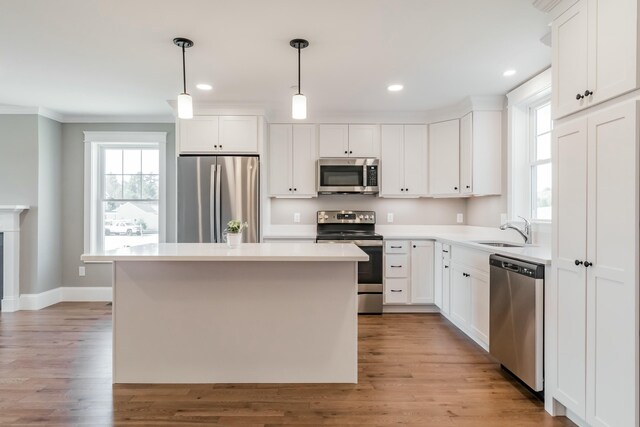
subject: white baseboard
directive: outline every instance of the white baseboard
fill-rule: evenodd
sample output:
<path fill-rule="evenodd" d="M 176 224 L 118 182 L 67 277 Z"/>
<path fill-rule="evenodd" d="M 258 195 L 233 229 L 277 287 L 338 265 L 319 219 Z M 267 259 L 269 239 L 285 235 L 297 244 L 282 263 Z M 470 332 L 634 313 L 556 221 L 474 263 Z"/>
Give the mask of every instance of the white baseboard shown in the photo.
<path fill-rule="evenodd" d="M 431 304 L 424 305 L 383 305 L 383 313 L 439 313 L 439 309 L 435 305 Z"/>
<path fill-rule="evenodd" d="M 36 294 L 24 294 L 20 295 L 19 306 L 19 310 L 38 310 L 60 302 L 78 302 L 82 301 L 87 302 L 96 302 L 101 301 L 108 302 L 112 301 L 112 287 L 59 287 L 51 290 Z"/>

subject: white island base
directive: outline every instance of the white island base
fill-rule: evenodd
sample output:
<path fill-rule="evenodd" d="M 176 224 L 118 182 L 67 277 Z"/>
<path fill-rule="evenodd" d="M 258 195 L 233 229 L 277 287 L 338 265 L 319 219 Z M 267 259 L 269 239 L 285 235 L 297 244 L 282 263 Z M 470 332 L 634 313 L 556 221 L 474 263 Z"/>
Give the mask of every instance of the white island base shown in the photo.
<path fill-rule="evenodd" d="M 186 249 L 170 257 L 161 247 L 155 254 L 135 255 L 137 248 L 129 248 L 128 253 L 85 255 L 83 260 L 113 260 L 114 279 L 113 324 L 113 383 L 357 383 L 357 260 L 367 260 L 367 255 L 353 245 L 309 245 L 257 244 L 253 249 L 246 245 L 243 259 L 240 249 L 226 249 L 220 245 L 210 245 L 209 256 L 189 256 Z M 278 257 L 279 250 L 286 251 L 289 255 Z M 213 253 L 222 251 L 228 255 L 217 256 Z"/>

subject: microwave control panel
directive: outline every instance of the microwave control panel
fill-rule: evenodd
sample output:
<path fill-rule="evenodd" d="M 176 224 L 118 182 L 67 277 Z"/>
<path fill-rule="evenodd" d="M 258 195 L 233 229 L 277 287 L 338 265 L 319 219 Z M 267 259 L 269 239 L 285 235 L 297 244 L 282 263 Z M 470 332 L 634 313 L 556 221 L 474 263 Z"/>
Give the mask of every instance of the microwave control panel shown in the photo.
<path fill-rule="evenodd" d="M 367 181 L 366 186 L 373 187 L 377 187 L 378 185 L 378 167 L 376 166 L 366 166 L 367 172 Z"/>

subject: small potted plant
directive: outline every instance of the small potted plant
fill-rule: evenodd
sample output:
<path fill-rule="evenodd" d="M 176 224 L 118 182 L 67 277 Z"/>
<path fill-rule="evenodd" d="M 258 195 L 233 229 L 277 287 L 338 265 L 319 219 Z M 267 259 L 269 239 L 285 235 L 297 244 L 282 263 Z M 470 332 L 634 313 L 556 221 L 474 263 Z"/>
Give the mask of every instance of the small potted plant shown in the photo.
<path fill-rule="evenodd" d="M 225 231 L 227 245 L 230 247 L 237 247 L 242 241 L 242 232 L 249 227 L 247 222 L 242 222 L 239 220 L 232 220 L 227 223 L 227 227 Z"/>

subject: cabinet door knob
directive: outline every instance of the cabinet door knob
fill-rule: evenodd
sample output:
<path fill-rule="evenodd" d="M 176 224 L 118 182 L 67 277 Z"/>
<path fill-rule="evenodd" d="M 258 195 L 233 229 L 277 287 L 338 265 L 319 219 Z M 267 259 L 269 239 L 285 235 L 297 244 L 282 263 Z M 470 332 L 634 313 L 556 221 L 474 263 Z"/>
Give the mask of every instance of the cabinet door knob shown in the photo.
<path fill-rule="evenodd" d="M 580 100 L 584 98 L 584 96 L 583 95 L 578 93 L 576 96 L 576 100 Z"/>
<path fill-rule="evenodd" d="M 350 151 L 349 150 L 349 154 L 352 154 L 354 152 Z"/>
<path fill-rule="evenodd" d="M 348 154 L 348 150 L 347 152 L 345 149 L 344 154 Z"/>
<path fill-rule="evenodd" d="M 404 191 L 403 187 L 402 189 L 401 187 L 401 191 Z"/>
<path fill-rule="evenodd" d="M 458 190 L 458 187 L 454 187 L 454 190 Z"/>
<path fill-rule="evenodd" d="M 470 187 L 471 186 L 467 185 L 466 188 L 469 189 Z"/>
<path fill-rule="evenodd" d="M 409 189 L 407 188 L 405 188 L 405 191 L 409 191 Z"/>
<path fill-rule="evenodd" d="M 216 145 L 214 145 L 214 149 L 217 149 L 218 146 Z"/>
<path fill-rule="evenodd" d="M 584 97 L 587 97 L 593 95 L 593 92 L 589 90 L 586 90 L 584 94 Z"/>
<path fill-rule="evenodd" d="M 450 267 L 447 265 L 445 265 L 444 268 L 447 269 Z"/>
<path fill-rule="evenodd" d="M 582 265 L 583 263 L 583 261 L 577 260 L 574 261 L 574 262 L 576 266 Z"/>
<path fill-rule="evenodd" d="M 289 188 L 290 193 L 292 190 L 292 188 Z"/>
<path fill-rule="evenodd" d="M 222 151 L 223 147 L 221 144 L 219 147 Z"/>
<path fill-rule="evenodd" d="M 415 245 L 413 245 L 413 248 L 417 248 L 417 246 Z"/>
<path fill-rule="evenodd" d="M 593 265 L 593 263 L 586 261 L 584 263 L 584 267 L 587 268 Z"/>
<path fill-rule="evenodd" d="M 297 191 L 297 188 L 294 188 L 294 192 Z"/>

